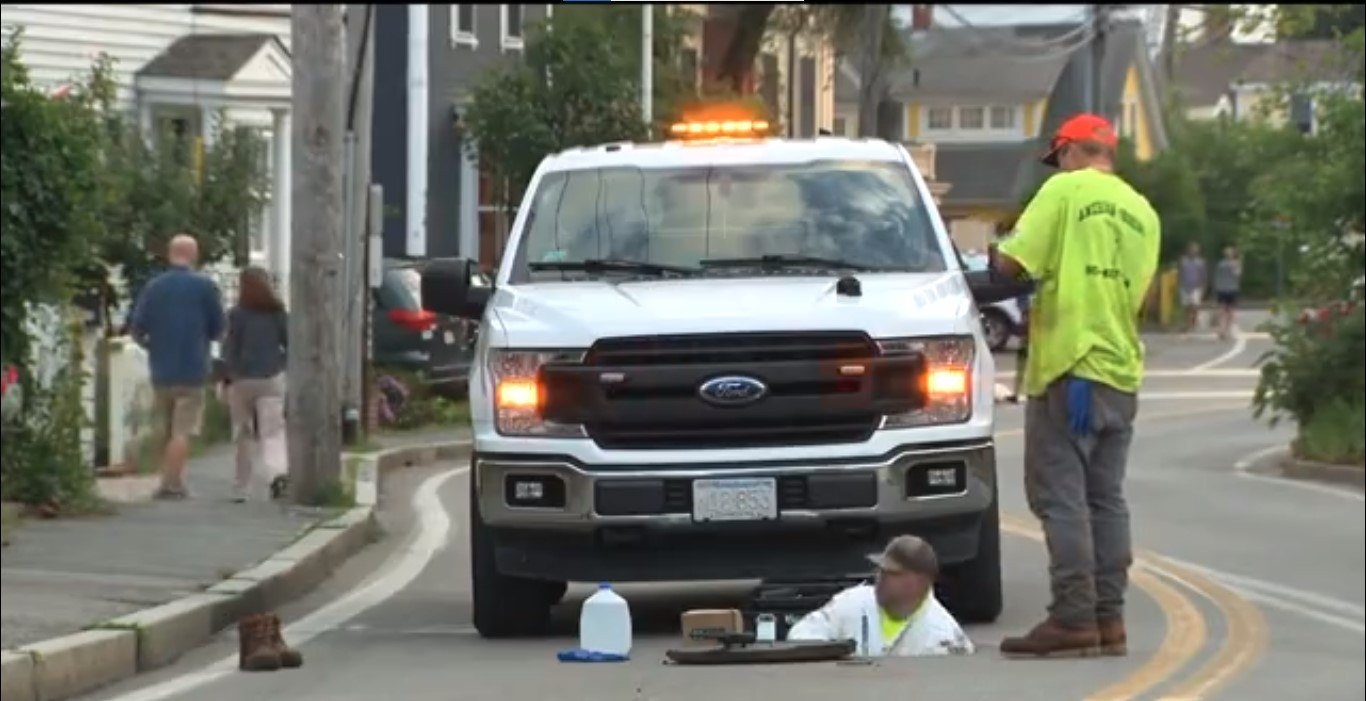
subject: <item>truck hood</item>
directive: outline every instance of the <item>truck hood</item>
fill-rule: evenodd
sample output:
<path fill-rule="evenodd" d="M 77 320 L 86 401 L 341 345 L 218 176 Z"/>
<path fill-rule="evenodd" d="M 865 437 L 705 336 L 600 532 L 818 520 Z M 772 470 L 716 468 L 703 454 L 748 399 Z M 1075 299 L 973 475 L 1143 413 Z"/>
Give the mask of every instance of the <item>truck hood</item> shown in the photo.
<path fill-rule="evenodd" d="M 928 273 L 879 273 L 858 275 L 863 295 L 852 297 L 836 294 L 837 276 L 775 276 L 755 278 L 706 278 L 675 280 L 546 282 L 508 286 L 496 290 L 490 305 L 492 344 L 498 347 L 587 348 L 600 338 L 639 335 L 804 330 L 861 330 L 876 338 L 973 333 L 978 321 L 966 283 L 960 271 Z"/>

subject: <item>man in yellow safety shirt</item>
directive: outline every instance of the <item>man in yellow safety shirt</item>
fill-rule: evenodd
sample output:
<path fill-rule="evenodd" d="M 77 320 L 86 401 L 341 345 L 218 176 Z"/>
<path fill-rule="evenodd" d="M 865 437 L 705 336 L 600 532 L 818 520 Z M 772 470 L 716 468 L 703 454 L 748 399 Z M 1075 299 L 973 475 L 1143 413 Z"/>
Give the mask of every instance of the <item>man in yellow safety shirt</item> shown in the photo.
<path fill-rule="evenodd" d="M 1023 391 L 1028 396 L 1025 433 L 1025 489 L 1030 508 L 1043 525 L 1050 561 L 1051 599 L 1047 619 L 1021 637 L 1006 638 L 1000 645 L 1003 655 L 1041 657 L 1127 653 L 1122 607 L 1132 558 L 1129 515 L 1122 489 L 1143 369 L 1144 349 L 1137 330 L 1140 308 L 1158 264 L 1160 220 L 1147 200 L 1112 172 L 1117 138 L 1106 118 L 1082 113 L 1062 124 L 1043 161 L 1062 170 L 1047 181 L 1022 213 L 1013 236 L 991 251 L 993 269 L 1009 277 L 1027 276 L 1035 281 Z"/>

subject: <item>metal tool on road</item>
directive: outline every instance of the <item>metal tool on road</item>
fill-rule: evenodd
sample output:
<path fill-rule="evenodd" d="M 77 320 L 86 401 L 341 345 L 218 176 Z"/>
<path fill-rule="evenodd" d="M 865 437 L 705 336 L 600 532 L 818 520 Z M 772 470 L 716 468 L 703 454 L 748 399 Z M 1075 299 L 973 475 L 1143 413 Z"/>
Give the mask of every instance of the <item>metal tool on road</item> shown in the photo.
<path fill-rule="evenodd" d="M 680 665 L 722 665 L 769 664 L 838 661 L 849 657 L 857 648 L 854 640 L 801 642 L 780 642 L 757 644 L 755 635 L 748 633 L 719 635 L 713 638 L 717 644 L 713 647 L 698 649 L 673 649 L 666 651 L 667 662 Z"/>

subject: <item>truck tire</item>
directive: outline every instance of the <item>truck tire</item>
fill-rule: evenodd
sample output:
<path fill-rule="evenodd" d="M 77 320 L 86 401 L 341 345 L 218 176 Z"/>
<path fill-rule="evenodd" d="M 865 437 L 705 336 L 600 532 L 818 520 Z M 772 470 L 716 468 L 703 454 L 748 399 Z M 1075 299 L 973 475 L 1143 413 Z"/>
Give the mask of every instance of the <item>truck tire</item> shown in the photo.
<path fill-rule="evenodd" d="M 1014 326 L 1009 317 L 998 309 L 989 308 L 981 311 L 981 316 L 984 336 L 989 348 L 994 352 L 999 352 L 1005 349 L 1014 334 Z"/>
<path fill-rule="evenodd" d="M 498 572 L 492 535 L 484 526 L 479 510 L 479 502 L 473 480 L 471 480 L 469 513 L 470 517 L 472 595 L 473 603 L 473 623 L 482 637 L 492 639 L 543 635 L 548 629 L 552 602 L 548 601 L 550 592 L 547 587 L 553 583 L 508 576 Z"/>
<path fill-rule="evenodd" d="M 1000 542 L 999 503 L 993 498 L 993 503 L 983 515 L 980 528 L 978 551 L 974 559 L 945 568 L 944 591 L 945 605 L 961 623 L 992 623 L 998 618 L 1003 608 L 1003 595 Z"/>

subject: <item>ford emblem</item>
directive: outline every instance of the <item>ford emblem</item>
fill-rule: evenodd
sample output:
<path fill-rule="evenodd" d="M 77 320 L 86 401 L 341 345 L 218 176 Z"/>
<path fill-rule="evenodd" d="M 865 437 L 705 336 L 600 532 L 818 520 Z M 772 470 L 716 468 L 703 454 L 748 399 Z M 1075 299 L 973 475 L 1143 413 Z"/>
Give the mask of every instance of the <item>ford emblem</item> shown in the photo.
<path fill-rule="evenodd" d="M 740 406 L 758 401 L 767 394 L 768 388 L 764 383 L 754 378 L 742 376 L 724 376 L 709 380 L 698 387 L 699 397 L 708 403 L 720 406 Z"/>

